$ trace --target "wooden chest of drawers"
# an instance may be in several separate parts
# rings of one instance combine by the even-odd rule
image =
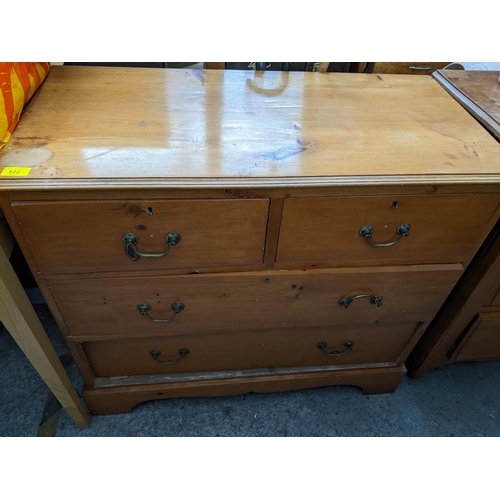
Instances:
[[[409,372],[412,377],[418,378],[425,374],[429,369],[459,361],[476,361],[500,359],[500,220],[490,233],[459,282],[417,345],[408,361]],[[436,72],[433,76],[446,90],[500,142],[500,71],[466,71],[454,70]]]
[[[394,391],[405,373],[405,360],[449,294],[498,218],[500,166],[498,146],[430,77],[414,84],[411,77],[395,75],[289,73],[268,72],[252,83],[254,72],[54,67],[0,158],[2,167],[31,167],[28,177],[1,177],[1,205],[85,381],[84,398],[92,413],[123,413],[144,400],[184,396],[205,396],[277,391],[338,384],[358,385],[367,393]]]
[[[498,222],[440,311],[436,316],[408,360],[410,375],[415,378],[423,376],[429,369],[461,361],[478,361],[500,359],[500,222]]]

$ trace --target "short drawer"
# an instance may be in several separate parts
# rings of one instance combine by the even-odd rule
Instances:
[[[214,266],[258,265],[262,264],[269,203],[267,199],[252,200],[140,200],[130,201],[38,202],[16,202],[11,205],[41,273],[70,273],[108,271],[126,271]],[[141,256],[138,252],[149,256]]]
[[[446,195],[374,197],[315,198],[289,199],[285,200],[276,261],[280,263],[323,263],[337,261],[343,262],[367,260],[380,262],[400,259],[406,262],[462,262],[465,256],[476,248],[478,239],[500,201],[499,194],[489,195]]]
[[[102,377],[171,373],[202,372],[249,369],[331,365],[348,365],[396,362],[418,325],[409,323],[386,325],[325,327],[302,329],[280,329],[245,332],[226,332],[222,333],[178,335],[154,338],[84,342],[83,348],[95,376]]]
[[[463,342],[458,347],[453,356],[455,361],[470,361],[477,360],[500,359],[500,312],[484,313],[479,314],[471,326]]]
[[[443,302],[462,273],[462,266],[458,264],[406,266],[370,268],[345,268],[322,270],[257,273],[208,274],[178,276],[69,280],[55,280],[50,283],[50,288],[72,337],[93,337],[97,335],[128,336],[160,335],[181,333],[338,325],[419,322],[431,319]]]

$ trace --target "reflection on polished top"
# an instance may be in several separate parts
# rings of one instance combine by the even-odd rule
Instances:
[[[0,167],[11,166],[32,167],[29,176],[21,178],[0,177],[0,187],[9,188],[95,185],[190,186],[201,180],[207,185],[215,186],[330,185],[366,182],[397,183],[403,179],[418,182],[500,182],[500,145],[430,76],[326,73],[82,67],[52,67],[47,79],[34,97],[9,143],[0,154]]]

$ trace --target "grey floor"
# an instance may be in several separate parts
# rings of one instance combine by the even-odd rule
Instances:
[[[353,387],[330,387],[271,394],[251,394],[231,397],[211,398],[185,398],[147,402],[137,406],[129,414],[92,417],[90,429],[79,431],[66,412],[62,410],[57,427],[56,436],[202,436],[309,436],[313,437],[350,436],[500,436],[500,361],[489,362],[463,363],[435,369],[419,380],[405,378],[394,394],[363,396],[360,389]],[[0,332],[0,436],[36,436],[49,392],[47,387],[5,329]],[[34,304],[35,308],[58,354],[63,358],[68,352],[56,325],[45,304]],[[72,364],[70,375],[78,391],[82,391],[82,384],[76,369]]]

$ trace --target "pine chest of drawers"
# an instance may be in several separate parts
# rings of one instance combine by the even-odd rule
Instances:
[[[66,341],[85,382],[84,398],[92,414],[126,412],[140,402],[161,398],[269,392],[339,384],[357,385],[367,393],[394,391],[405,374],[405,360],[447,298],[498,217],[500,197],[500,152],[497,144],[432,78],[397,75],[343,74],[55,67],[32,101],[0,159],[1,167],[30,167],[27,177],[0,177],[1,206]]]
[[[408,374],[415,378],[421,377],[430,369],[456,362],[500,359],[500,220],[498,220],[444,305],[434,319],[407,360]],[[433,78],[500,142],[500,71],[468,71],[452,70],[433,73]]]

